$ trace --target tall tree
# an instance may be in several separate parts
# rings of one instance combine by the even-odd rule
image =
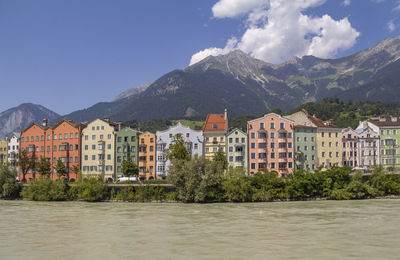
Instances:
[[[64,164],[61,160],[62,159],[58,159],[55,167],[56,172],[59,178],[64,177],[64,178],[66,177],[68,172],[67,173],[67,169]]]
[[[128,159],[123,161],[122,164],[122,171],[123,175],[128,177],[133,176],[138,176],[138,169],[137,165],[133,162],[132,163],[131,158],[128,157]]]
[[[75,172],[77,180],[79,181],[81,180],[81,176],[79,167],[77,165],[73,165],[71,169],[74,174]],[[68,180],[69,178],[69,173],[68,175]]]
[[[27,174],[31,169],[34,173],[35,168],[36,158],[33,153],[33,155],[31,156],[29,156],[26,150],[22,150],[19,154],[19,166],[21,170],[22,176],[22,182],[26,182],[26,176]]]
[[[46,159],[45,157],[40,157],[40,159],[38,163],[36,165],[36,169],[39,174],[44,177],[47,177],[47,179],[50,175],[51,169],[50,164]]]
[[[182,136],[183,135],[179,133],[174,136],[168,149],[167,150],[167,159],[172,160],[170,161],[177,160],[183,160],[188,161],[191,159],[190,155],[185,146],[184,140]]]
[[[216,152],[213,158],[213,161],[219,163],[224,170],[226,170],[228,166],[228,164],[225,153],[220,149],[218,149],[217,154]]]

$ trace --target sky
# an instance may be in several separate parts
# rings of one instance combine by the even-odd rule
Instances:
[[[98,102],[113,100],[116,95],[129,88],[148,82],[153,82],[163,75],[175,69],[182,69],[210,55],[224,54],[239,48],[253,57],[278,65],[293,56],[312,55],[323,58],[333,58],[342,57],[373,46],[385,38],[393,38],[400,35],[400,0],[191,0],[145,0],[141,1],[121,0],[116,1],[110,0],[0,0],[0,112],[27,102],[40,104],[60,114],[65,114],[88,107]]]

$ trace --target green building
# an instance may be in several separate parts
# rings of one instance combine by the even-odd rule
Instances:
[[[141,133],[140,131],[134,130],[128,127],[125,127],[116,133],[115,142],[115,164],[116,176],[118,177],[122,176],[122,162],[130,157],[133,163],[138,163],[138,137]]]
[[[309,126],[301,125],[294,125],[294,133],[295,159],[295,163],[296,169],[313,170],[318,167],[317,146],[316,140],[317,132],[317,128]]]
[[[247,154],[248,154],[247,149],[247,134],[236,128],[227,133],[226,138],[226,154],[229,167],[238,168],[244,168],[247,174],[248,159]]]
[[[381,165],[385,168],[392,168],[398,170],[400,169],[400,118],[396,117],[392,117],[388,118],[381,116],[382,117],[368,119],[367,122],[372,129],[379,134],[379,161]]]

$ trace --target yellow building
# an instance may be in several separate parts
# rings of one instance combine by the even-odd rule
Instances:
[[[309,115],[307,111],[303,109],[303,110],[297,112],[284,117],[288,118],[294,121],[297,126],[317,127],[316,140],[316,149],[317,156],[316,165],[317,167],[322,166],[323,170],[329,168],[333,166],[342,166],[342,149],[342,129],[332,123],[331,120],[325,121],[319,119],[314,116]]]
[[[143,180],[147,178],[147,180],[156,178],[156,170],[155,172],[156,166],[156,135],[152,133],[148,132],[143,132],[139,137],[139,151],[138,155],[139,159],[138,163],[139,171],[139,178]]]
[[[121,123],[112,121],[106,118],[107,119],[96,119],[89,123],[86,128],[82,132],[82,176],[99,175],[104,175],[105,180],[110,181],[108,182],[115,181],[114,157],[115,153],[115,134],[121,127]]]
[[[216,152],[220,150],[226,153],[225,149],[226,143],[225,144],[226,139],[225,135],[226,135],[228,128],[228,124],[227,111],[225,108],[225,114],[208,114],[205,123],[203,127],[203,137],[204,135],[203,152],[205,158],[211,160]]]
[[[7,165],[7,161],[8,147],[8,142],[4,140],[1,140],[0,143],[0,164],[3,165]]]

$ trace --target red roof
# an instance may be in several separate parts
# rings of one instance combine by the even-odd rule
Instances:
[[[320,119],[313,116],[308,115],[308,119],[314,124],[318,127],[335,128],[341,128],[331,123],[330,120],[326,121],[324,121]]]
[[[204,125],[203,126],[203,130],[204,132],[215,131],[219,131],[226,132],[227,130],[228,123],[226,119],[225,121],[224,114],[208,114]]]

